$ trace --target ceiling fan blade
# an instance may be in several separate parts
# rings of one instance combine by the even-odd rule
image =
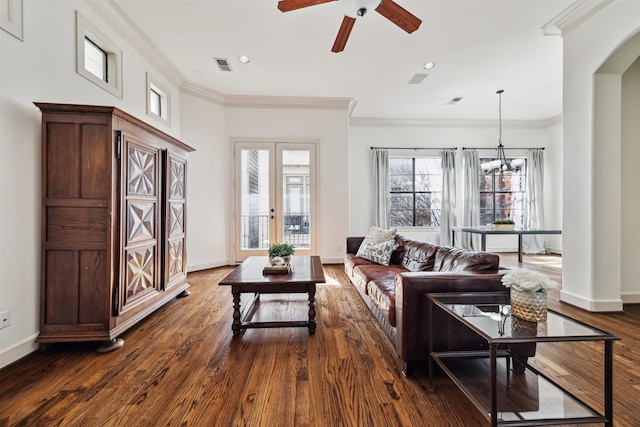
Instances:
[[[278,9],[283,12],[286,12],[303,8],[316,5],[330,2],[336,0],[282,0],[278,2]]]
[[[411,33],[418,29],[422,22],[421,20],[391,0],[383,0],[376,9],[376,11],[408,33]]]
[[[348,38],[356,20],[357,19],[345,16],[343,20],[337,36],[335,40],[334,44],[332,48],[332,52],[337,53],[343,51],[347,42]]]

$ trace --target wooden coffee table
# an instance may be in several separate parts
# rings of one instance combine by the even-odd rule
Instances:
[[[263,268],[269,264],[268,257],[249,257],[218,284],[231,287],[233,299],[233,318],[232,329],[234,336],[239,334],[243,329],[252,328],[299,327],[308,327],[310,333],[314,333],[316,328],[315,297],[316,283],[324,283],[325,279],[321,261],[319,256],[292,256],[290,263],[292,268],[288,274],[263,274]],[[309,302],[308,321],[281,321],[255,322],[247,321],[251,313],[251,308],[261,293],[268,294],[297,293],[308,293]],[[254,293],[254,300],[245,312],[249,315],[242,318],[240,304],[242,293]]]

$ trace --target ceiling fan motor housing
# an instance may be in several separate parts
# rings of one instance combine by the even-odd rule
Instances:
[[[383,2],[380,0],[338,0],[339,4],[343,10],[346,16],[353,18],[358,18],[364,16],[368,10],[374,10]]]

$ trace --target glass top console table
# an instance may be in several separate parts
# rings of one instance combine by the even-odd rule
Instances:
[[[613,427],[613,343],[618,337],[550,310],[545,322],[530,322],[511,316],[508,293],[488,293],[451,293],[427,294],[429,323],[433,325],[433,310],[442,310],[459,321],[487,342],[489,350],[434,352],[432,337],[429,342],[429,383],[433,392],[434,362],[444,371],[494,426],[527,426],[598,423]],[[513,354],[510,349],[513,344],[547,342],[575,342],[580,341],[604,341],[604,375],[603,380],[604,415],[598,412],[544,374]],[[526,367],[521,374],[511,374],[510,363],[513,357]]]
[[[455,247],[455,232],[466,232],[476,234],[480,234],[481,238],[481,250],[486,252],[486,235],[518,235],[518,262],[522,263],[522,236],[526,234],[532,235],[543,234],[562,234],[561,230],[551,229],[525,229],[517,228],[509,230],[501,229],[496,229],[486,226],[466,226],[462,227],[451,227],[451,245]]]

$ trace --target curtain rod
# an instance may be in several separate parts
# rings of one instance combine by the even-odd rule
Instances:
[[[536,149],[545,150],[545,147],[512,147],[506,148],[508,147],[504,147],[504,150],[523,150]],[[477,149],[482,150],[486,150],[493,149],[493,150],[497,149],[497,145],[496,147],[463,147],[462,150]]]
[[[397,150],[446,150],[448,149],[457,150],[457,147],[446,147],[442,148],[424,147],[377,147],[371,146],[370,148],[371,150],[376,149]]]

